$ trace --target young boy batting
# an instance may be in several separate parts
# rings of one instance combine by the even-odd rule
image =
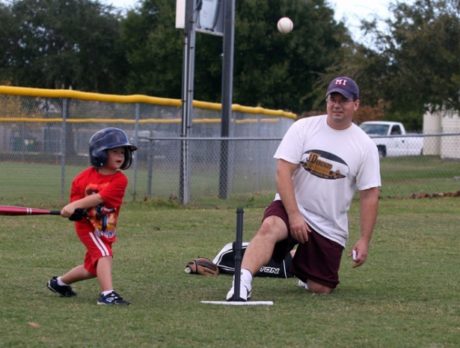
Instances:
[[[61,211],[61,216],[68,218],[76,215],[83,211],[82,218],[75,222],[75,230],[80,240],[86,248],[86,253],[83,263],[73,268],[61,276],[51,278],[46,285],[50,290],[64,297],[71,297],[76,295],[70,285],[76,282],[97,277],[100,288],[100,294],[96,304],[105,305],[129,305],[128,301],[124,300],[113,288],[112,279],[112,245],[116,240],[116,227],[119,214],[128,180],[122,171],[129,168],[132,162],[132,153],[138,148],[130,143],[126,134],[123,130],[110,127],[98,131],[89,140],[89,153],[91,166],[78,174],[74,179],[71,186],[70,203],[63,207]]]

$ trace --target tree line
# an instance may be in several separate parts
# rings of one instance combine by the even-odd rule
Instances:
[[[460,4],[458,0],[417,0],[411,4],[395,2],[389,7],[393,17],[386,20],[383,27],[374,17],[361,22],[361,28],[371,45],[354,42],[345,24],[334,20],[334,13],[325,0],[236,0],[234,83],[233,99],[235,103],[292,111],[302,116],[324,111],[324,88],[332,76],[346,74],[356,79],[362,89],[362,107],[357,120],[381,118],[404,121],[412,130],[421,129],[423,112],[428,109],[460,109]],[[175,0],[139,0],[135,8],[125,12],[94,0],[9,0],[0,3],[0,84],[47,88],[71,88],[84,91],[124,94],[144,94],[161,97],[181,98],[181,87],[184,32],[175,28]],[[195,99],[217,102],[221,101],[222,38],[198,33],[196,45]],[[293,32],[283,35],[276,30],[276,21],[283,16],[289,16],[295,24]]]

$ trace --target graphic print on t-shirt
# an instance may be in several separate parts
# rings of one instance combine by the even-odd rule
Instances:
[[[343,178],[349,174],[349,168],[345,161],[335,155],[325,151],[319,150],[313,149],[315,150],[309,150],[304,153],[303,159],[300,163],[305,170],[318,177],[328,179],[339,179]]]
[[[93,208],[89,209],[87,214],[90,222],[94,227],[94,232],[97,236],[102,238],[109,242],[113,242],[116,237],[116,225],[117,221],[116,210],[113,208],[109,208],[103,205],[104,204],[100,204]],[[107,183],[98,185],[94,184],[90,184],[86,186],[85,193],[86,196],[97,193],[106,186],[109,184]]]

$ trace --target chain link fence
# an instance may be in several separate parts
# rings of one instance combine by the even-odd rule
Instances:
[[[101,128],[112,126],[123,128],[138,147],[133,165],[126,173],[130,182],[126,198],[138,201],[149,199],[181,200],[186,189],[192,203],[218,197],[224,199],[240,196],[250,197],[256,194],[272,194],[275,189],[275,162],[272,157],[283,135],[295,119],[295,115],[287,112],[234,105],[232,115],[229,137],[221,138],[220,105],[215,103],[195,102],[193,124],[188,138],[181,138],[181,100],[138,96],[117,96],[62,90],[48,90],[0,86],[0,200],[2,204],[61,204],[67,201],[71,180],[80,171],[89,165],[88,142],[91,135]],[[410,156],[402,153],[394,157],[383,157],[381,163],[383,184],[381,197],[408,197],[460,195],[460,126],[457,131],[451,125],[447,134],[438,129],[436,133],[423,135],[424,148],[430,151]]]
[[[121,127],[138,147],[133,165],[126,173],[129,178],[128,199],[140,200],[153,198],[180,200],[184,190],[188,190],[192,201],[208,197],[219,197],[224,199],[237,195],[249,195],[253,193],[273,190],[274,162],[271,158],[281,137],[295,119],[295,115],[284,111],[234,105],[230,127],[230,137],[220,139],[220,104],[194,101],[194,115],[189,138],[179,138],[181,130],[181,100],[140,96],[115,96],[63,90],[46,90],[0,86],[0,199],[4,205],[32,201],[46,202],[67,201],[71,180],[80,171],[89,165],[88,150],[88,139],[99,129],[110,126]],[[187,177],[182,179],[184,158],[187,158]],[[184,146],[187,151],[184,156]]]

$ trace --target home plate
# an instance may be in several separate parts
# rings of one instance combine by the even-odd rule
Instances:
[[[255,306],[260,305],[271,306],[274,304],[273,301],[201,301],[201,303],[206,304],[226,305],[239,306]]]

